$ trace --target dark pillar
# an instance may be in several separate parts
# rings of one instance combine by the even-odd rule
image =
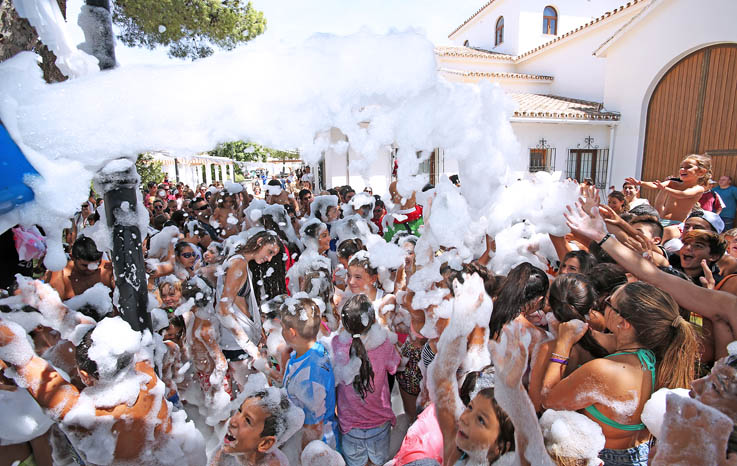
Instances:
[[[113,250],[111,259],[115,276],[115,285],[119,293],[118,308],[124,318],[134,330],[152,329],[151,318],[147,309],[148,294],[144,260],[141,243],[143,236],[136,222],[137,197],[136,192],[141,180],[131,162],[130,166],[119,171],[107,173],[104,169],[96,174],[95,187],[104,193],[104,204],[108,227],[112,233]]]

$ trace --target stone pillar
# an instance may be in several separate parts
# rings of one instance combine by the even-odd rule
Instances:
[[[208,186],[212,183],[212,172],[211,168],[212,164],[208,162],[205,165],[205,181]]]

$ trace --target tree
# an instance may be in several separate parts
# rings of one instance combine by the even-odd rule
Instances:
[[[55,65],[56,57],[45,45],[41,43],[35,30],[25,18],[20,18],[12,4],[12,0],[0,0],[0,61],[6,60],[23,51],[34,51],[43,58],[39,65],[43,71],[44,79],[50,83],[63,81],[67,79]],[[56,0],[63,15],[65,15],[66,7],[66,0]]]
[[[164,178],[165,174],[162,168],[162,163],[158,161],[155,161],[152,155],[148,153],[144,153],[137,156],[136,169],[141,179],[141,187],[146,188],[149,182],[160,183]]]
[[[220,144],[213,150],[208,153],[213,156],[230,158],[239,162],[253,162],[260,161],[264,162],[270,159],[277,159],[283,161],[297,156],[296,152],[283,151],[269,148],[255,143],[240,141],[233,141]],[[244,175],[239,164],[235,164],[237,174]]]
[[[171,57],[197,59],[211,55],[213,51],[212,45],[229,50],[260,35],[265,31],[266,23],[263,13],[253,8],[251,2],[244,4],[239,0],[115,0],[113,10],[113,22],[122,28],[119,38],[127,46],[142,46],[151,49],[159,45],[167,46]]]

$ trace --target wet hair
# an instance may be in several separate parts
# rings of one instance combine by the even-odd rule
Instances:
[[[168,318],[169,326],[173,326],[178,328],[176,338],[181,339],[184,335],[185,330],[186,326],[184,319],[181,315],[168,314]],[[163,327],[165,328],[160,329],[158,333],[162,335],[165,333],[168,327]]]
[[[295,329],[298,334],[303,338],[309,340],[315,339],[319,331],[321,320],[321,312],[319,307],[312,299],[306,298],[302,298],[295,300],[288,300],[280,307],[280,316],[283,327]]]
[[[602,312],[603,299],[609,296],[618,288],[626,284],[627,282],[626,270],[618,264],[610,263],[601,263],[593,266],[587,277],[597,295],[597,304],[592,307]]]
[[[624,195],[621,191],[615,190],[608,194],[608,198],[614,198],[623,203],[623,211],[625,212],[629,210],[629,204]]]
[[[363,341],[355,335],[364,335],[371,327],[375,321],[375,312],[371,302],[367,296],[363,294],[351,296],[342,308],[341,313],[341,321],[346,331],[353,336],[350,347],[349,354],[350,358],[357,357],[361,360],[361,364],[359,372],[355,377],[352,384],[355,391],[363,400],[368,392],[374,393],[374,372]]]
[[[76,311],[96,321],[96,322],[100,322],[104,316],[101,316],[96,306],[89,303],[87,303],[76,309]]]
[[[357,252],[360,250],[367,250],[360,238],[354,238],[352,239],[347,239],[343,241],[338,245],[336,253],[337,253],[338,257],[348,260]]]
[[[188,300],[191,298],[194,300],[196,306],[201,307],[205,307],[213,301],[214,297],[214,289],[211,283],[204,277],[200,276],[196,276],[184,282],[181,290],[183,299]]]
[[[662,238],[664,230],[662,225],[656,216],[649,215],[637,215],[628,222],[632,225],[641,224],[649,226],[652,237],[658,237]]]
[[[152,225],[155,229],[159,230],[163,229],[163,228],[165,224],[169,219],[168,218],[165,214],[161,214],[157,215],[153,218]]]
[[[366,271],[370,276],[378,275],[378,269],[371,266],[370,261],[368,254],[365,253],[359,256],[353,255],[349,262],[348,267],[355,266],[360,267]]]
[[[491,338],[495,339],[505,325],[515,319],[521,312],[522,307],[530,301],[546,295],[549,285],[549,280],[545,272],[529,263],[525,262],[518,265],[511,270],[505,279],[498,297],[495,303],[489,324]]]
[[[449,176],[449,180],[454,184],[458,184],[459,182],[459,176],[458,174],[454,174]]]
[[[716,255],[720,257],[725,253],[727,245],[726,241],[721,238],[718,234],[712,231],[700,230],[691,230],[684,235],[683,240],[684,245],[688,241],[697,241],[706,243],[709,247],[710,255]]]
[[[670,295],[652,285],[642,282],[634,282],[624,286],[622,292],[618,294],[617,312],[633,326],[638,343],[654,352],[656,359],[656,385],[653,390],[661,388],[686,388],[694,378],[695,360],[698,345],[694,326],[680,316],[678,305]]]
[[[570,251],[566,253],[561,262],[561,267],[568,259],[573,258],[577,259],[579,263],[579,269],[578,273],[584,274],[588,274],[590,270],[597,262],[596,258],[591,254],[585,251],[579,250],[575,251]]]
[[[555,317],[559,322],[566,322],[576,319],[586,322],[586,317],[596,301],[596,292],[586,276],[577,273],[559,275],[551,284],[548,297],[548,302]],[[579,341],[582,348],[596,358],[602,358],[609,354],[594,338],[589,328]]]
[[[630,209],[628,212],[635,216],[646,215],[651,215],[656,218],[660,218],[658,211],[654,207],[649,204],[642,204],[637,206]]]
[[[724,238],[729,236],[730,237],[737,238],[737,228],[733,228],[728,230],[727,230],[722,233],[722,237]]]
[[[276,437],[278,433],[285,431],[288,421],[287,414],[291,404],[285,391],[280,391],[280,397],[278,409],[273,411],[269,410],[268,404],[264,402],[258,404],[268,412],[268,414],[264,420],[264,426],[260,436],[261,438],[273,436]],[[264,389],[253,394],[250,398],[256,398],[262,401],[268,397],[267,393]]]
[[[711,156],[704,154],[691,154],[683,158],[682,162],[688,159],[693,160],[698,168],[705,170],[704,174],[698,178],[698,184],[703,186],[707,186],[712,177],[712,165]]]
[[[93,343],[91,335],[94,330],[94,328],[87,332],[80,342],[76,347],[75,356],[76,363],[79,369],[83,370],[89,375],[95,379],[99,380],[100,376],[98,370],[98,366],[96,362],[89,357],[89,350]],[[126,353],[117,357],[115,371],[110,375],[113,377],[131,364],[133,360],[133,355]]]
[[[256,233],[252,236],[243,244],[239,244],[235,249],[235,253],[239,254],[244,253],[255,253],[262,247],[271,244],[280,245],[278,234],[270,230],[264,230]]]
[[[301,200],[303,200],[307,195],[312,194],[312,191],[308,189],[301,189],[298,194],[298,198]]]
[[[79,236],[73,244],[71,252],[72,259],[78,259],[93,262],[101,260],[103,254],[97,248],[95,242],[91,238],[84,236]]]

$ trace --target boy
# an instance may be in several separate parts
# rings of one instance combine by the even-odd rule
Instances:
[[[291,401],[304,411],[305,417],[300,452],[310,441],[321,439],[331,447],[336,449],[337,439],[337,423],[335,417],[336,392],[334,374],[327,350],[322,344],[316,341],[321,322],[321,313],[316,303],[307,297],[294,300],[290,300],[281,307],[282,334],[286,342],[293,350],[285,370],[283,385]]]
[[[211,462],[212,466],[222,466],[229,464],[276,466],[288,464],[283,454],[277,448],[289,435],[293,434],[297,427],[288,425],[290,421],[299,422],[303,419],[300,411],[295,409],[284,392],[273,387],[261,390],[246,398],[236,413],[228,420],[228,428],[225,435],[223,448],[218,452]],[[298,416],[291,420],[290,411],[297,411]]]

